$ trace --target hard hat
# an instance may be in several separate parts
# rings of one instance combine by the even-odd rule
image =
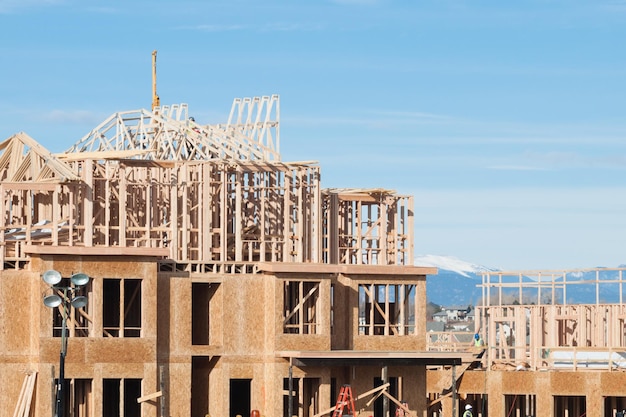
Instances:
[[[479,337],[480,337],[478,333],[477,332],[474,336],[475,339],[479,339]]]
[[[465,407],[466,410],[472,409],[472,406],[469,404],[468,403]]]

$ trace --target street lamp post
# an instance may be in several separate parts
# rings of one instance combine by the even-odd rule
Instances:
[[[65,358],[67,350],[67,338],[66,334],[67,324],[67,319],[70,312],[70,306],[76,308],[82,308],[86,306],[88,301],[87,297],[78,294],[78,291],[88,283],[90,279],[86,274],[80,273],[76,273],[71,276],[69,285],[62,285],[62,275],[57,270],[47,270],[42,276],[43,281],[51,288],[51,293],[45,296],[43,300],[44,305],[51,308],[59,308],[62,320],[61,346],[59,364],[59,377],[56,389],[55,417],[64,417],[64,378]]]

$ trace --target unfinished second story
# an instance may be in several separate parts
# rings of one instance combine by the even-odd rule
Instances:
[[[271,319],[263,332],[272,338],[270,351],[303,350],[367,350],[392,351],[425,350],[425,315],[426,275],[434,272],[434,268],[409,266],[325,265],[309,265],[271,264],[258,265],[269,289],[269,295],[251,304],[261,306],[258,315],[271,314]]]
[[[250,99],[235,99],[227,124],[199,124],[189,117],[186,105],[116,113],[95,128],[65,152],[53,154],[25,133],[16,133],[0,145],[0,268],[21,268],[28,262],[30,253],[46,254],[70,252],[83,255],[124,254],[155,256],[163,260],[163,269],[203,272],[228,272],[232,270],[252,270],[257,262],[294,262],[351,265],[413,265],[413,198],[385,189],[321,189],[319,165],[315,162],[281,162],[279,148],[278,96]]]

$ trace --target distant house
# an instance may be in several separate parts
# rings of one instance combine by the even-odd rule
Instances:
[[[437,322],[446,323],[447,323],[448,319],[448,315],[447,312],[443,311],[440,311],[440,312],[433,314],[433,321]]]
[[[446,321],[468,321],[467,316],[471,311],[470,307],[466,306],[451,306],[449,307],[442,307],[442,312],[444,312],[446,316]]]

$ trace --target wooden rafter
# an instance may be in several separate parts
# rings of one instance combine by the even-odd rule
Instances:
[[[0,148],[3,152],[0,158],[0,177],[3,181],[24,182],[36,182],[47,181],[60,182],[79,181],[79,175],[75,172],[69,166],[53,155],[46,149],[25,133],[21,132],[12,136],[0,144]]]
[[[268,120],[274,106],[278,108],[278,97],[272,96],[272,105],[266,106],[266,117],[259,130],[256,122],[251,129],[251,123],[219,125],[202,125],[187,117],[187,108],[184,104],[176,107],[175,111],[168,107],[157,108],[152,111],[144,109],[115,113],[70,148],[66,153],[86,153],[96,158],[115,158],[122,154],[128,157],[140,159],[184,161],[196,160],[229,159],[248,161],[275,161],[280,160],[278,145],[268,129],[278,130],[279,120]]]
[[[0,185],[3,191],[0,212],[1,268],[29,260],[29,253],[59,253],[69,245],[75,253],[114,254],[126,250],[165,256],[178,266],[218,271],[258,262],[295,262],[361,264],[408,264],[411,234],[399,230],[403,216],[412,215],[407,211],[396,215],[396,207],[411,198],[382,189],[321,189],[320,169],[315,161],[281,162],[278,152],[278,98],[236,102],[226,125],[200,125],[187,117],[188,111],[185,105],[117,113],[108,118],[66,152],[53,155],[25,134],[17,134],[0,144]],[[407,256],[396,256],[403,249]]]

